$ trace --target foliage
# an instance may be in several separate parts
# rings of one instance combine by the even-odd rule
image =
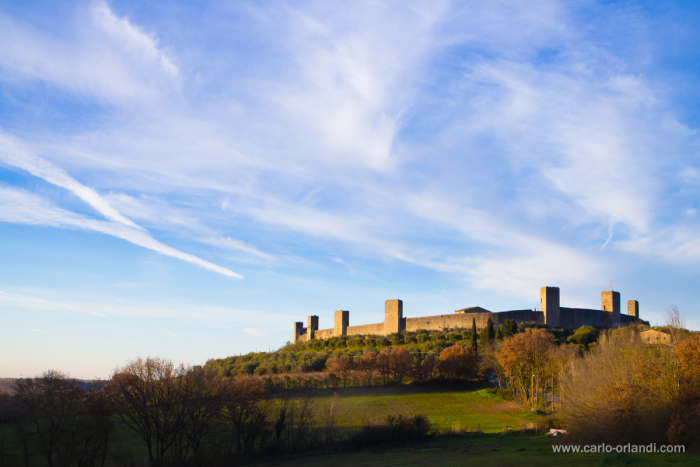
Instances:
[[[596,341],[598,337],[598,333],[596,329],[591,326],[582,326],[575,330],[575,331],[572,335],[568,337],[567,342],[569,342],[577,344],[583,348],[588,350],[590,344]]]
[[[479,345],[484,346],[488,345],[488,344],[493,342],[495,338],[495,332],[492,318],[489,316],[486,326],[482,330],[479,337]]]
[[[675,381],[675,358],[668,346],[651,346],[633,338],[634,333],[615,331],[601,335],[597,346],[583,358],[574,359],[563,381],[562,392],[565,420],[572,432],[581,439],[591,443],[604,442],[612,444],[663,442],[667,439],[665,433],[670,421],[672,405],[677,393],[677,385]]]
[[[497,357],[501,366],[509,388],[515,391],[526,400],[532,402],[533,396],[540,392],[545,392],[550,389],[549,384],[551,372],[551,356],[554,346],[550,335],[542,329],[530,328],[526,332],[517,334],[504,340],[501,350]]]
[[[471,347],[466,347],[458,344],[444,349],[440,354],[438,367],[441,375],[450,380],[454,380],[459,378],[470,379],[475,379],[477,376],[478,364],[475,352]]]
[[[518,325],[515,320],[511,319],[506,319],[503,326],[503,334],[504,338],[507,338],[512,336],[518,333]]]
[[[359,448],[378,445],[395,445],[410,444],[427,441],[431,436],[431,425],[428,419],[425,415],[420,414],[410,417],[389,415],[382,424],[367,424],[357,433],[348,440],[349,444],[354,447]]]
[[[700,451],[700,335],[691,335],[679,342],[674,351],[678,361],[678,368],[679,396],[676,400],[668,433],[669,441],[674,444],[682,444],[694,451]]]

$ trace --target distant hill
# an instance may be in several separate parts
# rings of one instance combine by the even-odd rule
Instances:
[[[13,385],[17,378],[0,378],[0,391],[7,391],[10,395],[14,395]],[[101,387],[107,383],[107,381],[101,380],[77,380],[80,385],[83,389],[88,389],[97,387]]]
[[[15,380],[15,378],[0,378],[0,391],[5,391],[7,392],[11,395],[15,394],[14,393],[12,386]]]

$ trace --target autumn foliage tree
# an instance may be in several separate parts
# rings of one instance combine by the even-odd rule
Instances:
[[[457,344],[445,349],[440,353],[438,367],[441,375],[446,378],[451,380],[460,379],[472,379],[476,377],[478,368],[478,364],[475,351],[471,348]]]
[[[667,433],[671,444],[683,444],[696,451],[700,449],[700,335],[695,334],[684,339],[678,343],[674,351],[677,358],[677,376],[679,388],[679,393],[674,408],[670,425]]]
[[[376,372],[377,364],[377,353],[370,351],[364,353],[362,357],[357,363],[358,370],[362,381],[365,385],[371,386],[373,381],[374,376]]]
[[[391,350],[391,368],[393,375],[394,381],[398,383],[402,383],[404,378],[410,373],[413,368],[414,359],[408,351],[408,350],[402,347],[396,347]]]
[[[498,363],[501,365],[503,373],[509,387],[516,392],[527,401],[532,402],[533,395],[548,389],[550,370],[551,353],[554,347],[551,336],[544,330],[536,328],[530,328],[523,333],[519,333],[505,339],[500,352],[497,356]]]
[[[355,367],[352,357],[346,356],[334,356],[329,359],[326,364],[329,372],[333,377],[338,379],[345,387]]]
[[[675,358],[669,347],[647,345],[623,328],[602,334],[595,347],[582,358],[573,359],[563,382],[561,391],[564,420],[573,435],[586,442],[593,444],[602,442],[619,444],[634,443],[640,444],[654,442],[663,443],[667,441],[666,431],[671,420],[671,413],[677,390],[675,379]]]

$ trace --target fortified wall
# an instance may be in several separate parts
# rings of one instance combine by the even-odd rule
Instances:
[[[568,308],[560,306],[560,289],[556,287],[542,287],[540,291],[540,310],[529,309],[493,312],[477,306],[461,309],[449,314],[425,317],[407,318],[403,316],[403,301],[396,299],[386,300],[384,323],[350,326],[349,311],[341,310],[336,311],[334,317],[334,328],[319,330],[319,316],[308,316],[306,328],[303,322],[294,322],[294,342],[303,342],[312,339],[324,339],[336,336],[369,335],[387,335],[403,331],[432,330],[441,330],[445,328],[470,328],[474,320],[478,329],[484,329],[490,317],[495,326],[503,325],[508,318],[518,323],[533,322],[539,325],[545,324],[550,328],[575,329],[584,325],[600,328],[611,328],[622,325],[637,323],[649,324],[639,319],[639,302],[634,300],[628,301],[627,316],[620,313],[620,293],[615,291],[602,291],[601,296],[601,309]]]

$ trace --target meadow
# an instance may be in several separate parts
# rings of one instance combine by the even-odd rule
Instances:
[[[698,465],[698,459],[687,455],[669,454],[628,455],[604,454],[565,454],[552,452],[552,444],[560,440],[530,433],[510,432],[506,433],[473,433],[450,437],[440,437],[432,441],[419,445],[401,448],[335,452],[318,452],[279,459],[258,461],[252,465],[258,466],[283,467],[301,465],[308,467],[325,467],[331,465],[335,467],[374,466],[460,466],[471,465],[483,467],[560,466],[619,466],[638,465],[651,467],[656,466],[673,466]]]
[[[301,454],[239,459],[235,465],[245,464],[282,467],[303,464],[308,467],[342,466],[455,465],[506,466],[545,465],[572,466],[577,465],[696,465],[698,460],[688,455],[671,455],[661,454],[618,457],[600,454],[554,454],[551,445],[567,439],[546,437],[542,433],[543,428],[552,424],[551,416],[536,415],[523,403],[505,399],[484,383],[474,383],[460,390],[447,387],[420,387],[409,385],[320,389],[315,391],[314,404],[319,407],[327,405],[336,394],[337,427],[339,439],[344,439],[361,429],[364,424],[382,422],[389,415],[410,415],[423,414],[428,418],[438,434],[433,440],[405,447],[378,447],[360,450],[329,447]],[[132,466],[147,465],[147,456],[142,442],[118,420],[110,442],[111,446],[105,466]],[[1,426],[0,467],[20,465],[20,447],[8,424]],[[271,410],[282,403],[283,395],[278,395],[270,401]],[[45,461],[37,456],[32,458],[30,467],[44,465]]]

